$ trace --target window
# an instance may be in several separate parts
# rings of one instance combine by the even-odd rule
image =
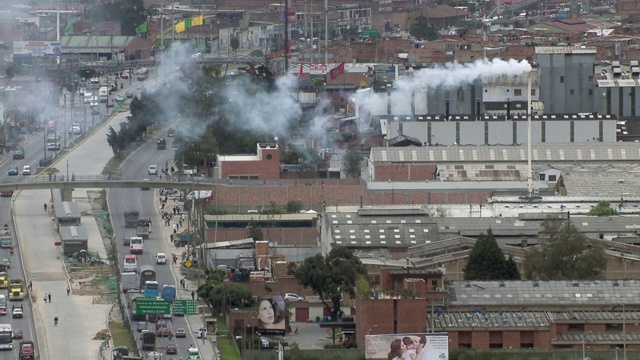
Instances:
[[[557,180],[557,176],[555,175],[549,175],[548,180],[549,178],[549,182],[556,182]]]
[[[564,76],[560,76],[560,83],[564,83]]]
[[[542,173],[540,173],[539,176],[540,180],[543,181],[546,179],[546,174]]]
[[[514,96],[522,96],[522,89],[514,89]]]
[[[531,91],[531,96],[535,96],[536,94],[536,92],[534,88],[532,88]]]

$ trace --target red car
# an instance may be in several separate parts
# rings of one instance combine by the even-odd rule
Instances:
[[[0,191],[0,197],[11,197],[13,194],[13,190],[4,190]]]
[[[130,246],[130,237],[127,237],[123,238],[123,245],[126,246]]]
[[[170,332],[168,328],[162,327],[163,328],[158,328],[156,331],[156,335],[159,337],[168,337],[170,334]]]

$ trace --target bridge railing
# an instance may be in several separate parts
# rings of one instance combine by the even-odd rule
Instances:
[[[222,180],[211,178],[212,177],[180,175],[182,176],[145,176],[137,175],[133,176],[100,174],[81,174],[69,173],[68,178],[66,174],[57,173],[55,174],[41,174],[33,176],[9,176],[0,178],[0,184],[31,182],[68,182],[72,181],[79,182],[91,182],[114,181],[145,182],[143,181],[160,182],[190,182],[202,184],[207,183],[223,183]]]

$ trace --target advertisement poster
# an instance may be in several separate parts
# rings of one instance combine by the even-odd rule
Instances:
[[[15,41],[13,46],[14,50],[14,56],[21,57],[34,56],[32,57],[53,56],[59,56],[61,49],[61,42],[43,41]]]
[[[384,334],[382,335],[365,335],[365,349],[366,359],[378,359],[401,360],[407,359],[424,360],[448,360],[448,336],[445,334]]]
[[[257,315],[257,322],[256,331],[262,335],[285,335],[285,305],[283,297],[280,295],[275,295],[271,296],[260,297],[257,302],[257,307],[256,311]]]

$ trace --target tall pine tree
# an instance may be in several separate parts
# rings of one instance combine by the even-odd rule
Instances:
[[[499,247],[490,228],[486,234],[481,234],[469,255],[467,264],[464,269],[464,275],[466,280],[520,280],[520,275],[516,263],[513,258],[505,259],[504,253]]]

